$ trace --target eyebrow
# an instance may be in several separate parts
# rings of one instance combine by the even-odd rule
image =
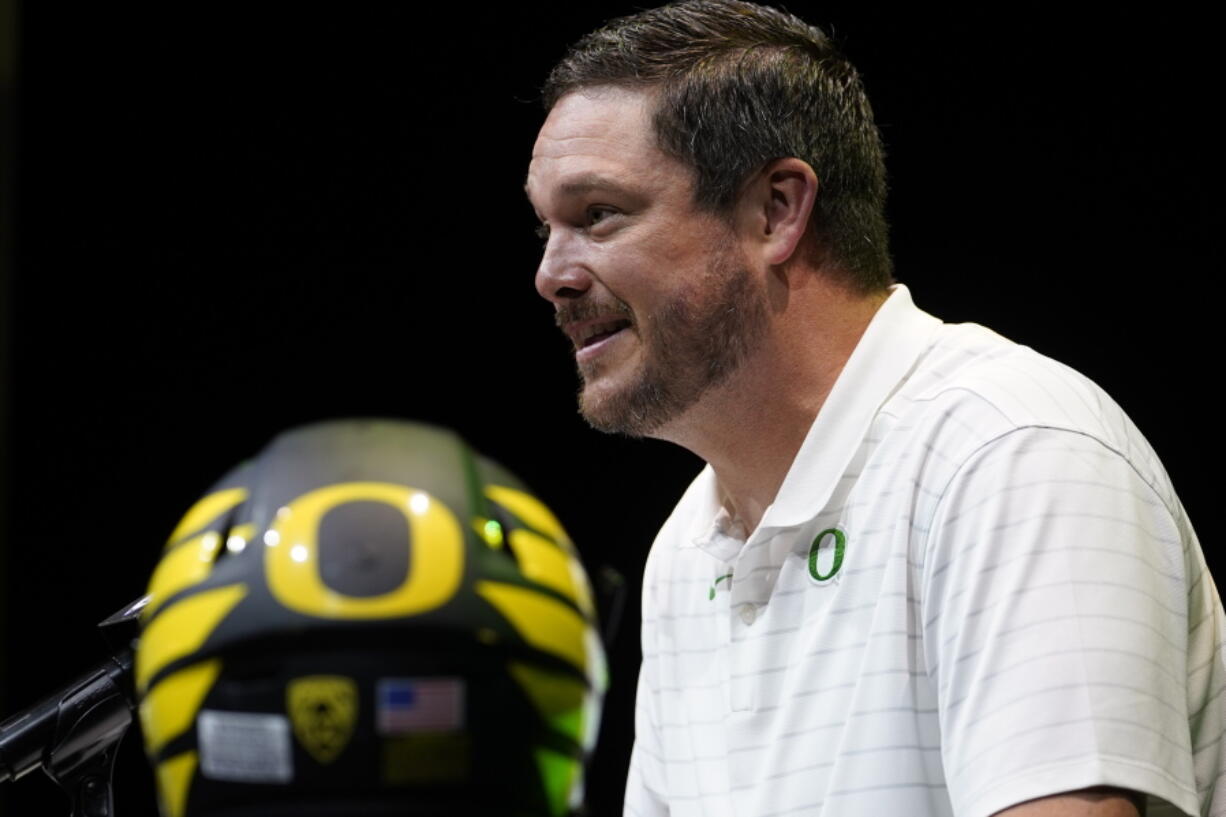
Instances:
[[[633,196],[633,191],[625,186],[597,173],[585,173],[563,183],[558,189],[560,193],[566,196],[576,196],[596,190],[608,190]],[[529,195],[527,180],[525,181],[524,188],[525,195]]]

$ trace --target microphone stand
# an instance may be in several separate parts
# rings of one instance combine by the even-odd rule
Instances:
[[[133,720],[135,698],[132,681],[133,654],[130,646],[122,646],[112,655],[59,691],[0,724],[0,782],[17,779],[40,767],[70,796],[72,817],[113,817],[113,772],[119,744]],[[126,607],[100,624],[103,628],[134,620],[145,603],[143,599]]]

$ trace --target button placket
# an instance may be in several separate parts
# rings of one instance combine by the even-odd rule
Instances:
[[[776,571],[771,565],[772,534],[758,535],[748,541],[735,566],[735,576],[728,619],[731,631],[729,688],[731,709],[735,712],[752,711],[756,705],[759,682],[755,670],[759,669],[758,639],[761,635],[761,617],[765,613]]]

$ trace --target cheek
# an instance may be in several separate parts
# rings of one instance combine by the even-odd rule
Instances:
[[[669,257],[654,253],[631,250],[608,252],[604,263],[599,265],[601,281],[612,295],[634,309],[650,309],[661,299],[666,299],[674,279],[673,272],[675,268]]]
[[[705,254],[701,244],[702,239],[696,234],[687,231],[687,225],[677,224],[663,234],[655,237],[656,241],[652,242],[651,252],[658,261],[674,270],[680,270],[702,265]]]
[[[611,241],[598,247],[598,264],[602,281],[611,294],[635,309],[653,311],[689,292],[706,278],[716,251],[725,239],[722,235],[714,235],[681,221],[641,231],[623,241]]]

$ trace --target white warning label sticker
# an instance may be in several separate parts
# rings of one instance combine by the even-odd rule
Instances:
[[[231,781],[281,783],[291,781],[293,774],[293,768],[290,723],[284,715],[201,710],[198,720],[198,736],[201,772],[210,779]]]

